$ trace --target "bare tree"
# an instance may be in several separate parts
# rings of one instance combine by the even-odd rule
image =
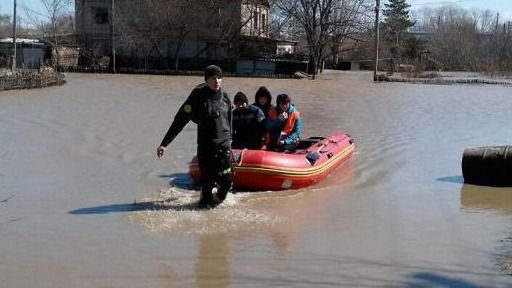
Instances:
[[[276,6],[276,10],[283,14],[282,18],[287,18],[291,19],[290,24],[291,31],[298,31],[303,34],[305,39],[310,58],[310,71],[315,78],[330,47],[332,54],[337,54],[340,50],[343,41],[355,33],[358,28],[364,26],[363,15],[368,1],[350,0],[301,0],[297,1],[291,0],[274,0],[272,4]]]
[[[283,13],[275,3],[275,0],[270,2],[270,11],[271,15],[270,28],[271,37],[275,39],[286,39],[290,38],[290,31],[292,26],[291,24],[292,16],[289,14]]]
[[[40,30],[39,34],[43,36],[43,38],[49,36],[53,38],[57,35],[70,34],[74,33],[74,16],[71,14],[62,14],[57,17],[55,23],[48,22],[42,21],[36,28]]]
[[[332,57],[332,61],[334,65],[337,65],[339,60],[339,56],[346,52],[359,48],[359,43],[368,43],[366,31],[372,30],[372,1],[364,0],[343,0],[341,1],[340,9],[336,10],[334,14],[333,21],[335,23],[333,31],[331,34],[331,40],[328,53],[325,57]]]
[[[69,14],[71,4],[71,0],[40,0],[43,5],[45,9],[45,15],[47,19],[51,26],[51,32],[53,39],[53,43],[57,48],[58,44],[58,27],[59,27],[58,23],[59,19],[62,19],[63,14]]]
[[[116,32],[119,33],[124,44],[137,50],[141,50],[145,57],[155,53],[158,57],[163,58],[171,54],[174,61],[174,69],[179,71],[179,63],[183,47],[192,32],[196,30],[198,25],[205,18],[200,16],[200,11],[196,11],[193,1],[167,0],[152,0],[140,1],[136,0],[130,2],[129,5],[124,5],[117,9],[115,19]]]
[[[175,66],[174,64],[175,71],[179,71],[179,61],[182,49],[188,37],[196,28],[197,21],[196,21],[194,16],[197,16],[195,12],[191,7],[191,1],[186,1],[174,0],[172,1],[167,1],[172,3],[172,6],[166,6],[166,16],[164,19],[173,36],[175,40],[175,45],[174,54]]]
[[[11,33],[12,35],[12,26],[11,17],[8,15],[0,15],[0,38],[8,37],[7,36]]]
[[[74,33],[74,20],[71,10],[72,0],[39,0],[44,8],[43,11],[36,11],[24,5],[22,6],[28,19],[32,26],[39,30],[39,34],[44,38],[49,38],[52,45],[55,58],[53,62],[54,67],[58,65],[59,53],[59,45],[58,36],[61,34]]]
[[[150,5],[154,2],[150,0],[146,2],[140,1],[131,1],[127,3],[129,5],[120,5],[115,11],[114,19],[114,24],[116,28],[116,32],[120,34],[118,38],[126,48],[135,48],[136,51],[142,51],[145,57],[148,55],[155,45],[158,47],[159,38],[158,29],[160,28],[158,24],[154,19],[157,19],[157,15],[158,9],[150,9]]]
[[[314,80],[324,54],[324,51],[329,41],[329,34],[332,27],[330,23],[331,17],[334,11],[334,6],[337,1],[329,0],[315,0],[311,1],[303,0],[298,1],[288,0],[282,0],[273,2],[281,12],[293,19],[294,24],[303,30],[307,43],[310,59],[310,67]]]
[[[493,13],[488,10],[468,10],[455,6],[446,6],[434,9],[422,9],[416,12],[418,22],[414,30],[424,32],[427,36],[427,47],[432,57],[443,68],[449,70],[494,71],[512,71],[512,59],[511,55],[512,47],[512,38],[511,24],[501,22],[498,13]]]
[[[486,10],[474,9],[470,11],[471,13],[472,18],[473,18],[477,25],[477,29],[481,32],[488,32],[492,30],[494,25],[493,25],[495,13],[494,13],[490,10]]]
[[[496,24],[495,29],[493,33],[494,43],[494,65],[496,72],[512,71],[512,33],[511,28],[512,22],[504,23],[499,22],[499,13],[496,18]]]
[[[267,10],[266,1],[258,0],[244,0],[240,2],[236,1],[216,0],[209,0],[207,10],[211,12],[212,25],[216,28],[222,44],[226,47],[228,59],[237,55],[232,52],[240,50],[235,45],[240,44],[241,35],[252,36],[267,36],[269,33],[267,23],[259,23],[261,10]]]
[[[140,50],[144,53],[145,57],[152,53],[159,57],[173,56],[175,70],[179,70],[179,62],[185,46],[189,45],[187,52],[196,49],[193,57],[197,56],[209,49],[214,45],[221,48],[228,58],[237,56],[239,40],[244,33],[249,33],[254,36],[259,36],[263,33],[268,33],[268,29],[248,29],[254,18],[264,7],[264,0],[246,0],[241,2],[225,0],[193,0],[189,1],[175,0],[132,0],[116,10],[115,22],[116,30],[124,44]],[[191,42],[204,43],[204,47],[189,47]],[[203,40],[197,42],[197,38]]]
[[[0,39],[2,38],[9,37],[9,35],[12,35],[12,26],[11,17],[8,15],[4,15],[0,14]],[[0,53],[0,70],[8,66],[9,62],[8,60],[10,55]],[[0,77],[2,73],[0,71]]]

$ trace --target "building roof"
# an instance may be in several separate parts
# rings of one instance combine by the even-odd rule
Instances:
[[[253,4],[255,2],[259,2],[259,4],[263,5],[270,8],[270,2],[267,0],[245,0],[242,2],[244,2],[248,4]]]
[[[17,38],[16,39],[16,43],[24,43],[36,45],[45,45],[37,39],[18,38]],[[2,38],[4,39],[0,39],[0,43],[13,43],[13,38]]]

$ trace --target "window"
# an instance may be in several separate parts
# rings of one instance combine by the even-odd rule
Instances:
[[[257,30],[258,28],[258,16],[259,16],[257,11],[254,11],[253,13],[253,17],[254,29]]]
[[[108,22],[109,16],[109,12],[107,8],[95,8],[94,10],[95,24],[107,24]]]
[[[262,17],[261,21],[262,25],[262,32],[265,33],[267,32],[267,30],[266,15],[264,14],[261,15]]]

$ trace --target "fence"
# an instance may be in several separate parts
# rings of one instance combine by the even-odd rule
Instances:
[[[11,74],[6,74],[2,76],[0,72],[0,90],[24,89],[45,87],[55,85],[61,85],[65,82],[63,73],[52,71],[28,71],[24,70]]]

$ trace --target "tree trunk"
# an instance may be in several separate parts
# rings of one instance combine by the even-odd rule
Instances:
[[[178,43],[175,51],[174,58],[175,59],[174,68],[176,72],[179,71],[179,63],[180,57],[179,57],[181,49],[182,44],[180,43]]]
[[[309,69],[308,73],[312,75],[312,77],[313,81],[316,77],[317,63],[315,57],[311,56],[310,57],[310,62],[309,60],[310,66],[309,64]]]

